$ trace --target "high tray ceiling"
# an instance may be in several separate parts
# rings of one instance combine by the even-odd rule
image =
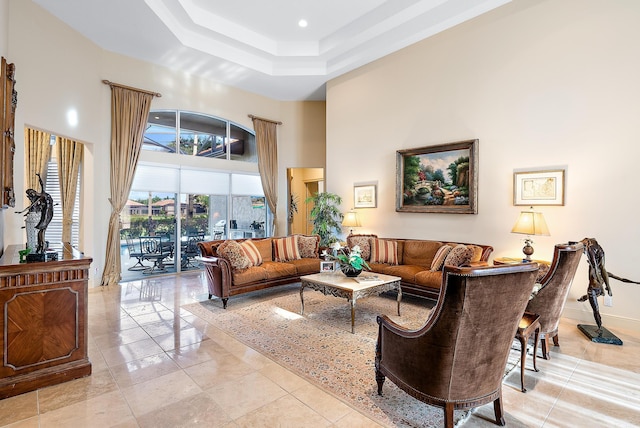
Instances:
[[[278,100],[325,100],[325,84],[328,80],[480,15],[512,0],[234,0],[32,0],[105,50],[183,71]],[[306,29],[298,26],[300,18],[308,22]]]

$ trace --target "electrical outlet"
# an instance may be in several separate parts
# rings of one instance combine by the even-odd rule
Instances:
[[[610,307],[614,306],[613,305],[613,297],[608,295],[605,295],[604,298],[604,305]]]

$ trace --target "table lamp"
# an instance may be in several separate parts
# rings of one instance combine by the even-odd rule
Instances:
[[[522,211],[516,223],[510,232],[528,235],[525,241],[525,245],[522,250],[525,255],[523,261],[530,262],[531,260],[531,256],[534,252],[534,248],[530,245],[534,242],[530,238],[531,235],[540,235],[549,236],[550,234],[546,222],[542,213],[533,211],[533,207],[531,207],[529,211]]]
[[[352,235],[353,233],[353,227],[361,227],[360,221],[357,212],[353,211],[348,211],[350,212],[345,213],[344,218],[343,216],[342,226],[351,228],[349,234]]]

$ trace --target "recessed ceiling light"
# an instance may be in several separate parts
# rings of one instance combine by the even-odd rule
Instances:
[[[308,22],[304,19],[300,19],[298,23],[299,27],[304,28],[308,26]]]

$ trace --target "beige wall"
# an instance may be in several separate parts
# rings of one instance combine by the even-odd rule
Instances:
[[[637,167],[640,156],[639,132],[640,102],[640,57],[638,53],[640,2],[633,0],[516,0],[492,12],[329,82],[327,90],[327,190],[342,195],[348,208],[354,182],[378,181],[378,209],[360,209],[363,231],[391,237],[415,237],[469,241],[493,245],[495,256],[519,256],[523,244],[520,236],[509,233],[522,207],[512,206],[512,176],[515,168],[567,167],[565,207],[536,207],[545,214],[552,236],[535,238],[536,257],[550,259],[554,244],[594,236],[605,250],[608,271],[640,282],[637,251],[640,234]],[[477,215],[395,213],[395,150],[479,138],[479,207]],[[640,287],[612,280],[613,307],[600,306],[606,327],[640,329],[637,305],[640,300]],[[564,314],[594,324],[589,304],[575,302],[587,289],[587,264],[583,257]]]
[[[206,80],[102,50],[30,1],[12,0],[9,4],[8,26],[9,30],[8,52],[16,66],[19,96],[16,114],[16,141],[17,145],[15,179],[18,208],[24,204],[24,155],[24,126],[31,126],[82,141],[87,145],[85,165],[82,217],[83,226],[81,245],[86,254],[94,257],[91,274],[94,284],[99,281],[103,268],[109,210],[109,193],[110,90],[101,79],[162,93],[162,97],[153,99],[152,109],[180,109],[207,113],[228,119],[251,129],[250,114],[281,121],[283,125],[279,127],[279,187],[278,230],[286,231],[286,167],[307,166],[301,159],[312,157],[311,166],[324,166],[324,103],[280,102]],[[5,245],[24,242],[21,216],[5,214]],[[211,167],[219,169],[230,168],[236,171],[257,171],[257,166],[238,162],[227,164],[213,162]],[[169,159],[146,153],[140,159],[147,160],[177,162],[176,157]],[[180,161],[185,165],[204,166],[203,160],[187,158]],[[79,119],[75,126],[68,123],[67,115],[70,110],[76,111]]]
[[[0,28],[0,56],[5,57],[10,63],[12,58],[8,58],[7,52],[8,48],[8,25],[5,24],[8,22],[8,0],[0,0],[0,23],[4,24]],[[0,256],[3,252],[4,246],[4,229],[5,217],[8,210],[0,210]]]

